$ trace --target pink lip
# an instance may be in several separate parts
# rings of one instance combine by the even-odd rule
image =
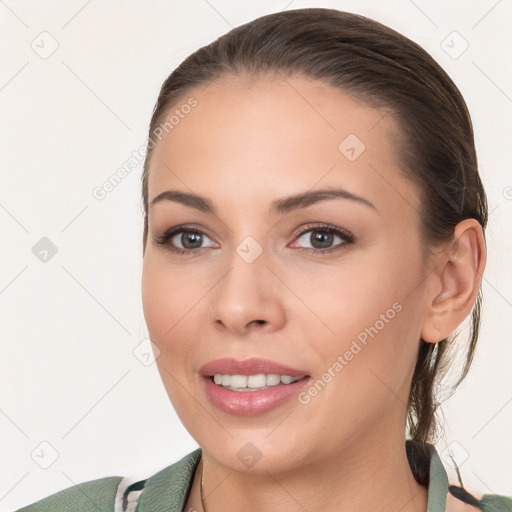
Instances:
[[[216,374],[237,375],[253,375],[261,373],[268,374],[273,373],[283,375],[288,375],[295,378],[309,374],[305,370],[295,369],[289,367],[273,361],[259,358],[252,358],[244,360],[237,360],[233,358],[222,358],[207,363],[200,368],[199,373],[204,376],[209,377]]]
[[[273,409],[283,404],[300,392],[310,382],[311,378],[306,371],[295,369],[269,360],[254,358],[242,361],[231,358],[224,358],[207,363],[201,367],[200,372],[202,374],[205,394],[213,405],[222,411],[231,414],[247,416],[253,416]],[[244,392],[232,391],[214,383],[212,376],[216,374],[243,375],[254,375],[259,373],[286,375],[296,378],[305,377],[298,381],[290,384],[279,384],[260,391],[250,391]]]

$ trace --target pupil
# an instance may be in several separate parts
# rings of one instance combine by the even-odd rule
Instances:
[[[333,234],[320,231],[315,231],[313,232],[312,233],[312,244],[315,248],[315,243],[313,242],[320,242],[320,248],[330,247],[329,246],[333,240]],[[313,234],[316,233],[316,235]]]
[[[188,233],[184,233],[181,238],[182,238],[181,243],[182,241],[183,246],[188,249],[191,248],[197,248],[201,246],[201,234],[197,233],[190,232]],[[192,242],[192,246],[187,246],[188,242]]]

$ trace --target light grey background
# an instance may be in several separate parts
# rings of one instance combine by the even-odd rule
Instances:
[[[284,9],[316,6],[331,7],[361,13],[391,26],[422,45],[446,69],[464,94],[473,118],[481,174],[489,196],[488,263],[484,279],[484,321],[475,361],[466,381],[443,407],[447,434],[437,445],[453,483],[457,481],[445,448],[449,446],[459,462],[466,487],[477,493],[512,494],[512,374],[512,279],[511,275],[512,183],[509,158],[512,83],[510,22],[512,11],[511,0],[453,1],[261,1],[193,0],[172,2],[91,0],[51,2],[0,0],[0,228],[1,234],[0,305],[0,511],[12,510],[79,482],[111,475],[148,476],[182,457],[197,446],[174,413],[154,365],[143,364],[145,329],[140,296],[142,249],[142,211],[140,199],[141,154],[153,105],[163,80],[186,55],[235,26],[259,16]],[[92,195],[123,165],[127,170],[124,179],[101,200]],[[53,256],[47,241],[39,242],[45,236],[57,247]]]

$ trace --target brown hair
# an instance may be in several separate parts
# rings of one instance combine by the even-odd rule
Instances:
[[[169,76],[162,85],[152,116],[149,132],[151,136],[169,111],[194,88],[229,74],[248,74],[256,77],[261,74],[297,75],[322,81],[360,98],[372,106],[389,110],[401,127],[400,156],[404,175],[417,185],[421,198],[420,214],[423,238],[428,249],[453,240],[455,225],[467,218],[475,218],[485,231],[488,216],[486,195],[478,173],[471,119],[463,97],[448,75],[424,49],[401,34],[371,19],[359,15],[326,8],[305,8],[270,14],[235,28],[188,56]],[[434,344],[421,340],[411,386],[408,408],[409,437],[420,447],[421,443],[432,441],[438,430],[435,414],[438,404],[435,386],[446,360],[446,343],[454,341],[459,332]],[[464,365],[452,392],[465,377],[472,361],[480,327],[481,287],[472,310],[470,332]],[[144,252],[148,233],[148,169],[152,151],[149,144],[142,179],[142,190],[144,213]]]

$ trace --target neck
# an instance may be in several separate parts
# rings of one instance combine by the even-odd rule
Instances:
[[[204,477],[204,496],[205,512],[266,511],[278,509],[282,512],[305,510],[313,512],[376,510],[399,510],[403,512],[425,512],[427,504],[427,489],[417,484],[408,462],[405,449],[405,442],[402,438],[392,443],[388,442],[375,445],[365,442],[368,448],[362,452],[360,442],[352,443],[350,447],[329,457],[322,458],[321,462],[313,463],[281,473],[266,471],[262,474],[240,473],[220,465],[204,451],[185,510],[204,510],[201,504],[201,472]]]

